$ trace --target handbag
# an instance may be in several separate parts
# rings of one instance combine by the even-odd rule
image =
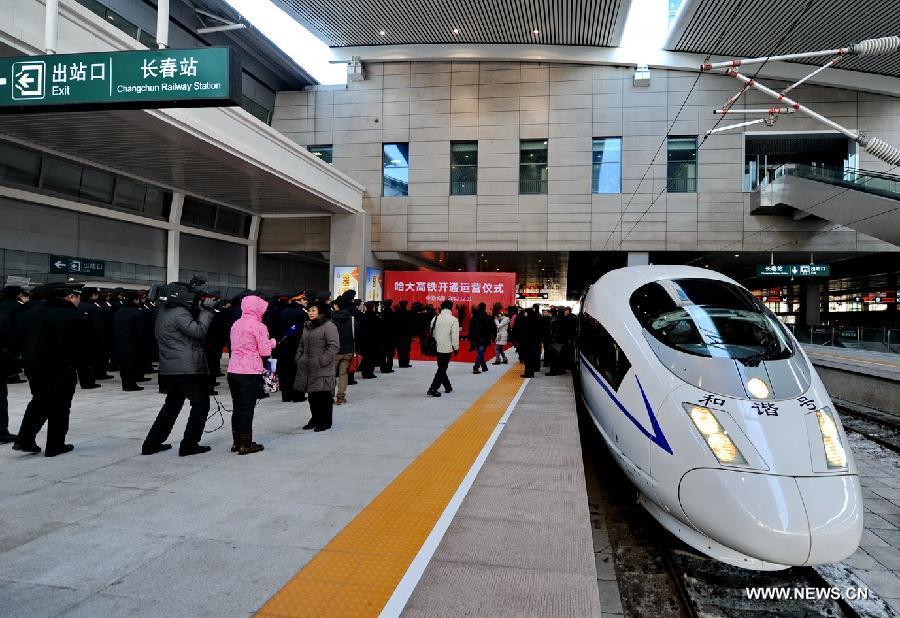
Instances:
[[[432,322],[428,336],[423,339],[420,346],[421,353],[426,356],[437,356],[438,353],[436,340],[434,336],[434,330],[437,318],[436,316]]]
[[[353,355],[348,365],[347,373],[353,373],[359,370],[361,363],[361,356],[354,351]],[[355,325],[356,317],[351,315],[351,330],[353,338],[353,344],[355,350],[357,343]]]

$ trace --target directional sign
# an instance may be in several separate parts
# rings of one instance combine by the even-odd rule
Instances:
[[[241,66],[228,47],[209,47],[181,50],[171,49],[5,58],[0,58],[0,112],[50,111],[215,106],[239,105],[241,100]]]
[[[105,261],[78,257],[50,255],[50,274],[73,274],[96,277],[105,277]]]
[[[830,265],[801,264],[795,265],[775,264],[770,265],[757,265],[757,276],[784,276],[807,277],[825,277],[830,276]]]

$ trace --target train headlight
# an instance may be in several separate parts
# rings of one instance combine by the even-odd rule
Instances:
[[[838,431],[837,426],[829,410],[825,408],[816,411],[816,415],[820,432],[823,440],[827,463],[829,468],[845,468],[847,464],[846,454],[841,442],[840,435]]]
[[[765,381],[757,377],[751,377],[746,384],[746,389],[750,395],[757,399],[764,399],[768,398],[770,394],[770,390]]]
[[[715,457],[721,464],[746,465],[746,460],[725,430],[718,421],[713,411],[708,408],[685,402],[683,405],[694,425],[701,435]]]

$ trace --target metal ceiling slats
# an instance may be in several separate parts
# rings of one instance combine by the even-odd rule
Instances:
[[[841,47],[866,39],[900,34],[900,0],[814,0],[804,15],[805,2],[787,2],[779,0],[696,0],[697,8],[672,49],[678,51],[741,57],[762,56]],[[836,67],[900,77],[900,52],[884,56],[842,58]],[[823,65],[829,58],[805,60],[804,64]]]
[[[280,0],[281,4],[302,23],[321,36],[332,47],[396,44],[461,43],[484,44],[492,43],[527,44],[535,42],[534,29],[540,30],[539,43],[562,45],[609,46],[618,21],[625,18],[621,7],[623,0],[457,0],[453,2],[446,0]],[[456,26],[461,30],[459,36],[451,33]],[[383,29],[387,34],[383,37],[378,33]]]

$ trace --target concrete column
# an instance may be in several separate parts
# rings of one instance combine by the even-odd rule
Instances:
[[[184,194],[180,193],[173,193],[169,216],[169,228],[167,232],[167,252],[166,275],[167,283],[178,281],[180,274],[180,224],[184,200]]]
[[[339,266],[356,266],[359,270],[360,288],[357,291],[357,298],[363,298],[364,292],[366,267],[382,268],[382,264],[375,257],[371,250],[371,218],[363,212],[354,214],[336,214],[331,216],[330,235],[329,268],[329,288],[333,291],[335,275],[335,268]]]
[[[58,38],[58,24],[59,0],[46,0],[45,11],[44,48],[45,54],[55,54],[57,50]]]
[[[158,0],[157,5],[157,27],[156,40],[159,48],[163,49],[168,46],[170,15],[170,0]]]
[[[251,220],[249,239],[252,243],[247,246],[247,289],[255,290],[257,286],[257,269],[258,241],[261,217],[255,214]]]
[[[649,265],[649,252],[628,252],[627,257],[627,266]]]
[[[801,285],[800,292],[800,317],[803,326],[812,327],[821,325],[820,295],[822,284],[818,283],[809,282]]]

